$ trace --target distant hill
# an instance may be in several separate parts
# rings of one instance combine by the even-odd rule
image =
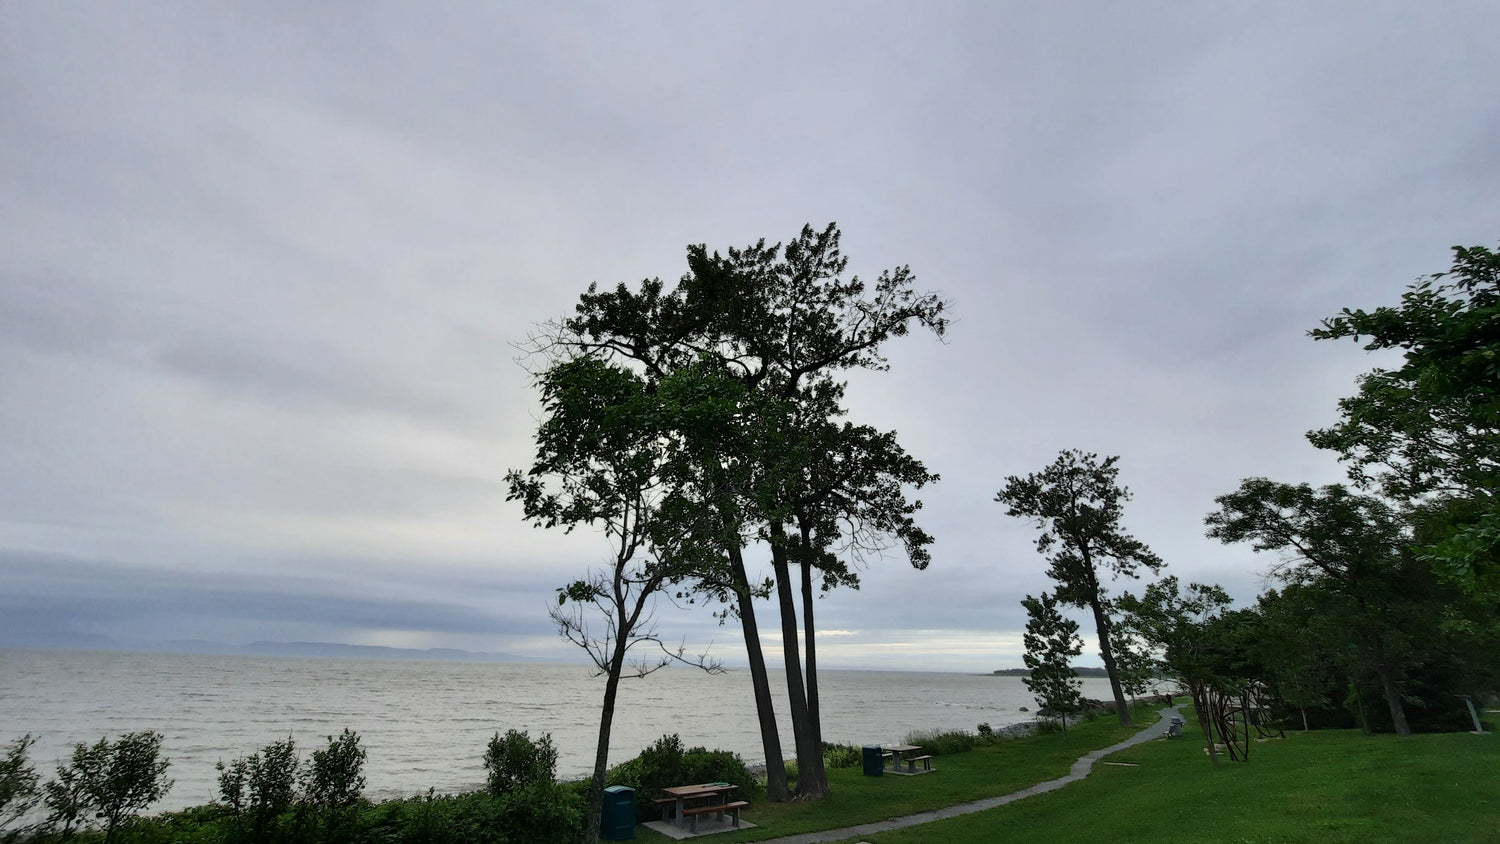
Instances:
[[[369,659],[502,662],[525,661],[525,658],[513,654],[494,652],[475,652],[445,648],[415,649],[330,643],[302,642],[281,643],[260,641],[236,651],[256,655]]]
[[[1089,666],[1072,666],[1076,676],[1086,678],[1104,678],[1108,676],[1107,672],[1103,667]],[[993,674],[997,676],[1015,676],[1020,677],[1029,676],[1031,670],[1024,668],[995,670]]]
[[[416,649],[315,642],[278,642],[260,641],[245,645],[235,645],[203,640],[146,641],[138,640],[121,640],[99,635],[50,634],[0,639],[0,647],[76,650],[127,651],[151,653],[209,654],[360,659],[488,662],[526,662],[529,658],[502,652],[475,652],[445,648]]]

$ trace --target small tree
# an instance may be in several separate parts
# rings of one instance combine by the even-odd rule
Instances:
[[[52,813],[51,822],[63,821],[63,835],[70,835],[76,825],[88,824],[90,815],[104,822],[106,842],[113,841],[116,831],[122,823],[162,798],[174,783],[165,776],[171,760],[160,756],[162,735],[153,731],[123,734],[114,743],[102,738],[96,745],[76,744],[69,765],[57,767],[58,779],[47,783],[45,800]]]
[[[484,764],[487,771],[487,787],[491,794],[497,797],[529,784],[554,782],[557,756],[550,733],[544,733],[533,743],[526,731],[507,730],[503,738],[497,731],[488,744],[484,758]]]
[[[1080,710],[1082,701],[1081,683],[1071,665],[1071,660],[1081,653],[1083,643],[1078,635],[1079,623],[1063,616],[1058,609],[1057,597],[1044,592],[1039,599],[1028,595],[1022,602],[1028,613],[1028,621],[1023,640],[1026,648],[1023,660],[1030,673],[1022,681],[1037,698],[1042,709],[1058,713],[1065,733],[1068,714]]]
[[[24,819],[40,799],[39,777],[27,759],[28,749],[36,742],[29,733],[9,743],[0,762],[0,837],[10,840],[28,830],[28,826],[20,825],[15,829],[10,828]]]

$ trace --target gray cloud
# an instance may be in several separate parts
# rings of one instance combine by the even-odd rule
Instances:
[[[605,556],[602,539],[532,530],[503,499],[503,472],[529,464],[537,401],[513,347],[540,321],[566,314],[586,285],[680,275],[685,244],[740,245],[836,219],[860,275],[903,264],[955,302],[957,321],[944,344],[914,335],[891,347],[891,372],[852,375],[852,416],[890,429],[945,479],[922,496],[937,556],[926,573],[893,559],[871,566],[860,591],[830,594],[818,610],[852,662],[965,640],[995,643],[993,659],[952,644],[953,663],[983,669],[1019,659],[1001,644],[1023,623],[1018,598],[1047,587],[1028,529],[990,500],[1007,475],[1039,470],[1063,447],[1121,454],[1130,528],[1185,578],[1224,582],[1244,601],[1254,596],[1265,561],[1203,538],[1201,517],[1245,475],[1326,482],[1340,478],[1338,463],[1302,440],[1380,358],[1304,335],[1340,307],[1391,303],[1416,275],[1445,268],[1450,244],[1494,243],[1497,205],[1488,181],[1500,151],[1494,4],[1275,4],[1252,7],[839,4],[590,4],[544,9],[489,4],[235,7],[45,3],[8,7],[0,38],[0,492],[0,561],[10,628],[49,624],[82,635],[284,638],[410,635],[467,648],[487,636],[550,641],[544,599]],[[702,613],[661,612],[662,622],[687,639],[731,639]]]

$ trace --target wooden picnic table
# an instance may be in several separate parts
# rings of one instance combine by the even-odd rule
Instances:
[[[892,753],[893,770],[899,772],[901,769],[901,761],[904,754],[916,755],[922,749],[921,746],[905,745],[884,745],[881,750]]]
[[[685,814],[693,814],[693,826],[696,827],[697,814],[715,810],[722,816],[723,810],[730,807],[726,798],[739,788],[735,784],[717,782],[664,788],[663,792],[673,799],[668,805],[673,809],[671,819],[674,826],[681,828]],[[687,805],[688,801],[707,800],[706,804],[690,809]],[[735,818],[737,823],[739,806],[735,806]]]

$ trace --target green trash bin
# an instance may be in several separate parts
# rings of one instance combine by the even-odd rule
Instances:
[[[625,786],[609,786],[604,791],[601,818],[601,838],[605,840],[628,840],[634,838],[635,818],[635,789]]]
[[[865,776],[882,776],[884,767],[882,747],[877,746],[863,746],[863,771]]]

